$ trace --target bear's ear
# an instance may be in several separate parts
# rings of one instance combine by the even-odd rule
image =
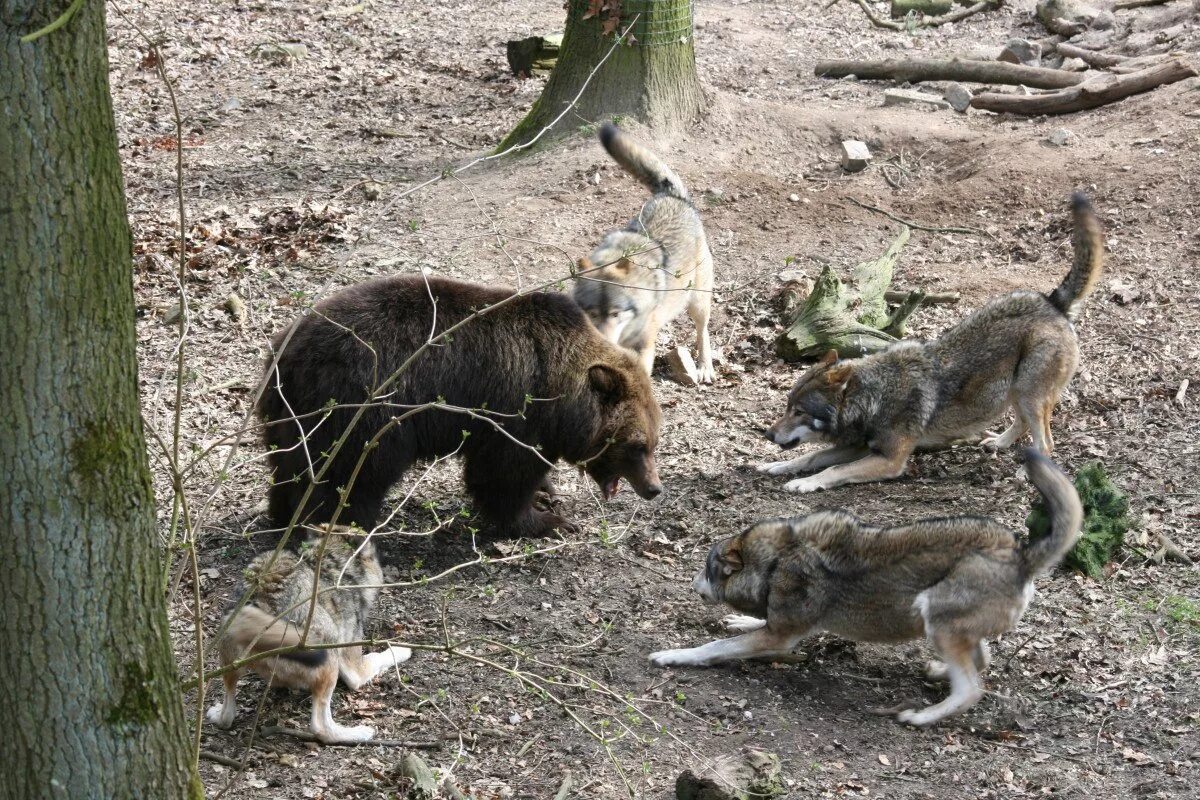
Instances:
[[[851,376],[853,369],[851,364],[847,362],[841,362],[827,369],[824,375],[824,379],[827,385],[833,388],[840,388],[847,384]]]
[[[576,265],[580,274],[588,273],[594,270],[594,266],[588,257],[581,257],[577,259]]]
[[[604,403],[614,403],[622,399],[626,393],[625,378],[618,370],[607,364],[599,363],[590,367],[588,373],[590,385]]]

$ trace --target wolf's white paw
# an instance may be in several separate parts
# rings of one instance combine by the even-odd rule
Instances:
[[[918,727],[924,727],[932,724],[938,721],[941,717],[936,713],[927,713],[931,710],[927,708],[920,710],[910,709],[902,710],[896,715],[896,719],[900,722]]]
[[[315,732],[320,741],[327,744],[336,743],[359,743],[369,741],[374,737],[374,728],[364,725],[348,727],[335,724],[331,729],[323,733]]]
[[[716,376],[714,367],[711,361],[707,363],[701,364],[697,367],[697,381],[701,384],[710,384],[714,382]]]
[[[412,655],[411,649],[400,646],[390,646],[388,651],[392,660],[392,664],[398,664],[408,661]]]
[[[783,486],[786,491],[798,493],[809,493],[821,490],[826,488],[820,481],[813,477],[806,477],[790,481]]]
[[[206,719],[211,723],[222,729],[227,729],[231,727],[236,717],[237,711],[236,705],[232,703],[217,703],[210,707],[206,713]]]
[[[658,651],[650,654],[649,660],[656,665],[661,667],[678,666],[695,666],[702,665],[701,661],[697,659],[693,648],[677,649]]]
[[[776,476],[790,474],[800,471],[796,465],[799,459],[790,459],[786,460],[756,464],[756,470],[769,475]]]
[[[944,662],[937,660],[930,660],[926,665],[925,670],[925,674],[928,679],[934,681],[943,681],[948,680],[948,667]]]
[[[736,614],[732,614],[724,617],[721,622],[724,627],[731,632],[740,633],[745,633],[760,629],[766,626],[766,621],[759,618],[747,615]]]

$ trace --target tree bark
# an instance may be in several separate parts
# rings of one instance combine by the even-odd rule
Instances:
[[[861,79],[883,79],[913,83],[928,81],[954,81],[1024,85],[1034,88],[1058,89],[1080,84],[1085,78],[1080,74],[1061,70],[990,61],[919,59],[887,59],[883,60],[832,60],[817,62],[813,73],[819,77],[837,78],[854,75]]]
[[[161,586],[153,498],[138,402],[130,237],[109,90],[103,1],[85,2],[65,25],[29,44],[18,39],[60,16],[70,3],[8,0],[0,7],[0,247],[0,407],[0,620],[0,703],[8,721],[0,741],[0,796],[7,798],[203,798],[203,791],[188,754],[187,733]]]
[[[1189,62],[1181,58],[1174,58],[1161,64],[1136,72],[1122,75],[1101,75],[1076,86],[1044,94],[1027,96],[996,93],[982,93],[971,99],[971,107],[997,112],[1009,112],[1032,116],[1070,113],[1097,107],[1168,84],[1196,76],[1198,72]]]
[[[623,14],[610,35],[603,32],[613,24],[599,15],[584,19],[592,4],[587,0],[569,0],[566,27],[557,63],[541,95],[525,117],[497,148],[501,151],[530,142],[578,98],[573,109],[547,131],[539,141],[560,136],[579,127],[582,121],[598,123],[616,116],[632,116],[653,127],[668,129],[692,122],[703,112],[704,100],[696,73],[693,36],[690,24],[692,0],[659,0],[653,3],[624,3]],[[619,44],[602,66],[597,67],[613,47],[618,35],[632,25],[633,41]],[[676,32],[668,42],[664,39],[669,32]]]

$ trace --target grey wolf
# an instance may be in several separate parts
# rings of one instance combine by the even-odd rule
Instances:
[[[789,653],[807,633],[822,630],[858,641],[887,643],[926,637],[942,659],[928,666],[931,678],[949,678],[951,693],[945,700],[924,709],[899,711],[898,720],[923,727],[970,708],[982,697],[981,676],[989,664],[988,640],[1014,628],[1034,594],[1034,580],[1051,569],[1077,541],[1083,508],[1071,482],[1046,458],[1030,448],[1026,453],[1026,469],[1050,510],[1051,530],[1043,539],[1022,544],[1015,534],[993,520],[980,517],[929,519],[892,528],[871,527],[846,511],[825,511],[806,516],[763,521],[714,545],[692,585],[707,603],[725,603],[742,614],[729,617],[726,624],[744,634],[693,648],[653,652],[649,660],[660,666],[712,665],[734,659],[775,657]]]
[[[1074,262],[1061,284],[1047,295],[1021,290],[989,302],[931,343],[901,342],[882,352],[858,359],[840,360],[833,350],[799,377],[788,396],[785,414],[767,430],[766,437],[787,450],[803,442],[824,442],[833,446],[795,459],[758,465],[759,470],[775,476],[815,471],[812,476],[795,479],[784,485],[788,491],[809,492],[848,484],[895,478],[903,473],[908,457],[917,447],[935,447],[979,434],[1011,407],[1017,418],[1003,433],[987,435],[982,444],[997,448],[1011,447],[1028,431],[1036,449],[1047,455],[1054,448],[1049,421],[1062,392],[1078,366],[1079,349],[1073,321],[1100,274],[1104,257],[1102,231],[1087,199],[1078,194],[1073,198]]]
[[[603,125],[599,134],[602,144],[615,161],[654,193],[625,229],[609,232],[587,258],[580,258],[573,296],[603,335],[610,340],[637,352],[648,375],[652,370],[658,330],[686,309],[695,326],[698,380],[709,384],[715,377],[708,329],[713,289],[713,261],[700,218],[681,179],[657,157],[611,124]]]
[[[220,664],[224,667],[253,655],[302,644],[302,637],[315,587],[320,587],[305,644],[328,645],[362,641],[366,620],[377,599],[382,574],[371,539],[342,526],[309,530],[300,551],[267,552],[255,558],[247,569],[245,583],[238,596],[251,592],[245,605],[230,612],[224,621],[225,632],[219,644]],[[381,672],[410,658],[411,650],[395,646],[378,653],[363,654],[361,644],[346,647],[323,649],[298,649],[250,662],[246,667],[224,673],[224,699],[209,709],[207,719],[221,728],[230,728],[237,714],[236,689],[240,676],[250,669],[274,685],[312,692],[311,731],[324,743],[364,742],[372,738],[373,730],[367,726],[345,727],[333,721],[330,702],[339,677],[353,691]]]
[[[654,456],[662,417],[647,378],[632,355],[603,338],[569,296],[544,291],[524,294],[447,279],[410,275],[368,281],[335,293],[274,338],[274,349],[279,355],[258,405],[275,479],[268,496],[270,515],[282,526],[296,516],[300,522],[354,522],[367,529],[375,525],[387,492],[414,462],[457,453],[465,460],[464,481],[477,509],[498,535],[537,536],[567,524],[561,516],[535,508],[532,501],[556,459],[577,463],[598,483],[607,500],[625,478],[644,499],[661,493]],[[362,415],[341,450],[333,450],[357,413]],[[322,468],[326,472],[314,486],[311,480]],[[433,406],[404,416],[425,403]],[[465,320],[443,339],[437,337]]]

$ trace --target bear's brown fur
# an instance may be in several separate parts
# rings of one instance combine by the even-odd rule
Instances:
[[[533,508],[534,493],[546,482],[549,464],[561,459],[581,465],[609,498],[624,477],[643,498],[661,493],[654,458],[661,416],[645,374],[633,356],[604,339],[567,295],[538,292],[514,297],[512,291],[445,279],[409,275],[366,281],[329,297],[274,338],[273,349],[279,355],[258,405],[275,477],[269,493],[269,511],[277,524],[333,522],[343,490],[347,502],[335,521],[375,526],[387,491],[414,462],[456,453],[465,459],[464,478],[477,510],[503,535],[537,536],[564,524],[562,517]],[[330,463],[329,455],[357,413],[362,415]],[[423,409],[399,420],[416,405],[442,402],[446,408]],[[441,334],[478,311],[478,315],[450,333]],[[377,443],[363,456],[365,445],[377,437]],[[319,483],[309,477],[325,468]],[[473,416],[449,408],[474,409]]]

